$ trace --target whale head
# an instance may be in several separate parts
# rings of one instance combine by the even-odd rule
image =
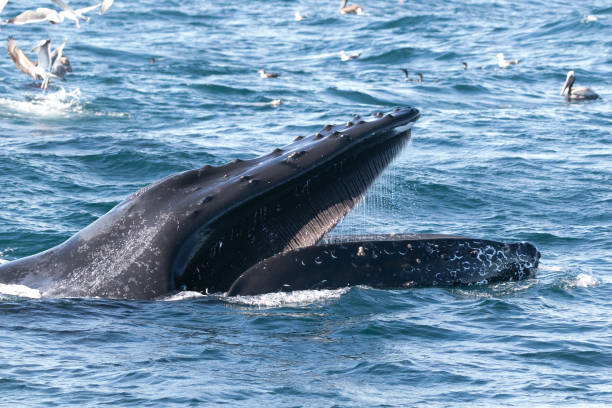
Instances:
[[[314,134],[306,137],[297,137],[293,143],[253,160],[236,161],[221,167],[207,167],[182,174],[161,183],[160,187],[185,183],[180,207],[184,208],[184,226],[190,225],[172,257],[171,276],[173,289],[188,288],[203,291],[226,291],[237,276],[256,262],[277,253],[314,244],[341,220],[362,197],[369,186],[401,149],[410,136],[410,128],[419,116],[419,111],[412,108],[396,110],[384,115],[379,113],[373,120],[365,121],[358,117],[341,125],[327,125]]]
[[[172,175],[141,189],[63,243],[44,252],[0,266],[0,282],[24,284],[40,290],[46,296],[95,296],[115,298],[149,299],[180,289],[214,292],[225,292],[242,272],[263,259],[280,252],[314,244],[341,220],[363,196],[369,186],[398,153],[410,136],[410,128],[419,116],[419,110],[404,107],[385,114],[378,113],[368,122],[356,116],[344,124],[326,126],[313,135],[295,138],[294,142],[260,157],[248,160],[235,160],[225,165],[204,167]]]

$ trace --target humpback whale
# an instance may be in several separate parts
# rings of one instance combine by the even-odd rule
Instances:
[[[377,248],[393,252],[393,245],[374,239],[357,243],[332,243],[330,248],[315,246],[361,199],[370,185],[398,153],[409,139],[412,125],[421,114],[416,108],[398,108],[385,114],[378,112],[368,122],[357,116],[342,124],[325,126],[313,135],[296,137],[294,142],[260,157],[248,160],[237,160],[222,166],[206,166],[166,177],[134,193],[97,220],[57,246],[38,254],[0,265],[0,283],[25,285],[40,291],[43,296],[62,297],[100,297],[134,299],[153,299],[175,291],[227,292],[234,284],[234,293],[244,293],[233,282],[244,273],[243,282],[268,279],[257,264],[278,254],[309,256],[324,251],[336,254],[356,252],[357,260],[347,255],[341,259],[359,266],[363,259],[371,259]],[[380,286],[386,282],[391,286],[413,280],[426,285],[427,279],[418,280],[407,275],[399,279],[379,282],[362,278],[354,280],[336,279],[336,285],[367,283]],[[515,275],[498,270],[499,279],[532,277],[538,261],[526,255],[528,273]],[[329,278],[310,267],[314,278],[302,286],[309,287],[323,280],[334,281],[335,268],[328,268]],[[272,274],[263,290],[277,290],[279,278],[296,289],[297,281]],[[445,266],[423,254],[418,257],[429,274]],[[457,249],[443,249],[448,256],[464,256],[466,263],[475,258],[466,258],[460,242],[452,242]],[[444,246],[439,239],[422,237],[422,244]],[[482,246],[486,252],[487,243],[464,240],[462,245]],[[323,252],[312,259],[315,264],[326,256]],[[397,258],[393,267],[411,262]],[[363,264],[366,275],[374,261]],[[434,278],[429,284],[443,284],[443,279]],[[286,276],[298,271],[290,268],[282,272]],[[406,238],[395,243],[407,247]],[[459,278],[450,283],[469,282]],[[487,279],[494,281],[496,271]],[[384,262],[374,268],[386,268]],[[498,262],[499,258],[491,258],[490,262]],[[525,246],[526,253],[534,250]]]

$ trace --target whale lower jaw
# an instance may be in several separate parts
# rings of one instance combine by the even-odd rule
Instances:
[[[227,296],[246,295],[255,295],[274,292],[316,289],[334,289],[348,286],[363,285],[380,288],[444,287],[467,286],[508,281],[516,281],[535,277],[540,255],[536,248],[528,243],[504,243],[487,240],[441,235],[379,235],[363,237],[342,237],[338,241],[285,252],[264,260],[253,266],[238,278],[227,292]]]

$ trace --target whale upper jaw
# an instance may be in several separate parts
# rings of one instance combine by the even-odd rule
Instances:
[[[374,120],[365,121],[358,117],[342,125],[328,125],[311,136],[298,138],[291,144],[256,159],[233,162],[219,168],[208,168],[218,176],[207,181],[208,188],[202,187],[198,198],[205,194],[205,208],[200,208],[202,221],[184,237],[174,256],[171,271],[172,289],[187,289],[214,292],[225,292],[237,277],[249,267],[261,260],[282,251],[313,245],[342,219],[361,198],[371,183],[393,159],[410,137],[410,128],[419,116],[419,110],[405,107],[386,114],[376,114]]]
[[[344,124],[325,127],[313,135],[297,139],[292,143],[256,159],[235,161],[221,166],[206,166],[170,176],[141,189],[63,243],[41,253],[0,265],[0,284],[23,284],[41,291],[44,296],[99,297],[133,299],[152,299],[178,289],[218,292],[226,291],[240,274],[260,260],[286,250],[314,244],[342,218],[364,194],[370,184],[391,161],[410,137],[409,127],[419,118],[419,110],[405,107],[386,114],[376,114],[374,120],[364,121],[357,117]]]

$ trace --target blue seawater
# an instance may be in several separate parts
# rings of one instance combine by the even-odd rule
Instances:
[[[94,12],[79,31],[72,22],[1,26],[2,38],[13,36],[27,55],[40,39],[51,38],[53,47],[64,41],[74,72],[43,92],[4,55],[0,61],[0,259],[11,260],[51,248],[102,215],[132,192],[169,174],[210,164],[219,165],[236,158],[252,158],[356,113],[364,115],[409,104],[423,111],[409,145],[373,187],[362,204],[338,226],[334,234],[407,232],[444,233],[534,243],[543,254],[537,279],[474,288],[397,290],[375,290],[367,287],[238,298],[180,295],[161,301],[38,298],[28,291],[0,295],[0,405],[9,407],[284,406],[612,406],[612,7],[609,0],[552,0],[360,1],[366,15],[340,15],[337,1],[117,1],[103,17]],[[569,104],[558,94],[568,70],[576,71],[577,84],[592,87],[602,99]],[[28,0],[9,1],[1,17],[7,19],[26,9],[56,6]],[[497,66],[495,56],[500,52],[522,63],[503,69]],[[423,84],[405,81],[401,68],[423,74]],[[341,62],[338,52],[362,52],[358,59]],[[281,73],[277,79],[259,79],[258,69]],[[309,16],[301,21],[294,20],[295,10]],[[74,8],[92,3],[72,0]]]

